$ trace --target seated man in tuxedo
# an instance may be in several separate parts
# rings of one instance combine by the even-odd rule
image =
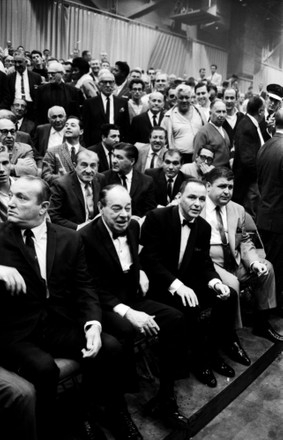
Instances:
[[[166,142],[166,130],[162,127],[156,126],[151,129],[149,137],[149,144],[138,146],[139,154],[138,160],[134,168],[142,173],[147,169],[150,168],[156,168],[162,166],[164,153],[167,151]]]
[[[66,121],[64,129],[64,140],[63,144],[53,146],[47,150],[43,158],[42,167],[42,178],[51,185],[55,180],[71,171],[74,171],[76,164],[76,156],[78,152],[84,149],[80,143],[80,139],[83,133],[82,123],[80,119],[74,116],[70,116]]]
[[[139,334],[150,336],[159,335],[159,370],[160,386],[158,394],[147,407],[154,407],[165,422],[173,426],[186,426],[187,422],[186,418],[179,413],[177,403],[174,396],[174,379],[176,370],[185,361],[185,339],[183,315],[176,309],[145,298],[145,294],[148,286],[147,279],[139,264],[139,236],[140,228],[138,222],[131,218],[131,199],[127,190],[119,184],[106,186],[101,193],[100,205],[101,215],[79,231],[84,243],[89,270],[93,277],[102,308],[102,318],[106,331],[123,341],[128,355],[128,367],[135,369],[135,360],[133,354],[133,345],[136,338]]]
[[[205,207],[201,215],[208,221],[211,226],[212,230],[210,245],[210,255],[214,264],[215,269],[219,274],[222,280],[234,289],[239,295],[240,289],[240,282],[251,279],[255,296],[255,312],[254,333],[269,339],[274,342],[283,341],[283,337],[274,330],[268,320],[268,316],[270,309],[276,308],[276,298],[275,277],[272,264],[267,260],[260,258],[250,237],[246,230],[246,226],[245,222],[246,216],[244,208],[231,200],[233,192],[234,179],[234,175],[232,171],[224,167],[215,168],[206,175],[207,187],[208,195]],[[241,321],[239,318],[237,324],[241,326]]]
[[[66,227],[77,230],[92,220],[98,213],[97,203],[99,198],[100,191],[104,184],[105,177],[101,174],[97,173],[99,158],[95,152],[84,149],[78,153],[76,160],[77,160],[75,170],[55,180],[51,188],[51,198],[49,212],[50,217],[53,223],[59,224]]]
[[[55,403],[60,371],[53,358],[60,357],[76,360],[81,363],[84,387],[82,412],[97,399],[105,406],[106,416],[115,438],[138,440],[142,439],[128,412],[121,385],[124,370],[123,350],[120,342],[112,336],[102,332],[100,304],[92,280],[88,272],[82,240],[75,231],[46,221],[47,210],[49,205],[50,191],[48,184],[37,176],[23,176],[12,184],[8,213],[8,221],[0,225],[0,265],[7,267],[3,277],[5,281],[0,283],[1,290],[0,301],[0,348],[3,356],[1,363],[3,367],[15,372],[33,384],[36,390],[37,410],[37,418],[40,440],[55,438]],[[89,430],[88,438],[107,439],[98,426],[88,426]]]
[[[102,140],[97,144],[88,148],[88,149],[97,153],[99,159],[98,172],[102,172],[112,168],[113,152],[115,144],[120,143],[120,132],[119,127],[115,124],[107,124],[109,123],[101,125],[101,136]]]
[[[16,177],[29,174],[30,175],[37,175],[37,167],[35,162],[32,148],[30,145],[20,142],[16,142],[16,134],[17,132],[15,123],[13,123],[11,119],[0,119],[0,142],[5,148],[6,146],[10,159],[10,172],[11,176]]]
[[[181,172],[182,160],[182,155],[178,150],[174,149],[170,149],[164,153],[162,166],[160,168],[148,169],[145,172],[145,174],[153,178],[154,186],[155,199],[157,204],[161,206],[167,206],[175,197],[178,193],[182,183],[185,179],[185,175]]]
[[[42,160],[47,150],[53,146],[62,145],[64,141],[65,127],[67,116],[64,108],[60,106],[54,106],[49,109],[47,114],[49,123],[47,124],[38,125],[35,130],[34,137],[34,146],[35,158],[38,168],[42,169]]]
[[[218,351],[221,346],[229,347],[237,345],[237,355],[233,357],[241,362],[243,357],[249,361],[248,357],[241,347],[233,326],[233,318],[237,304],[236,292],[223,283],[215,270],[209,254],[211,227],[200,215],[206,199],[206,188],[204,183],[198,179],[192,178],[182,183],[180,190],[179,205],[156,209],[148,213],[142,226],[141,237],[141,260],[142,266],[149,278],[149,297],[181,310],[185,314],[187,329],[187,335],[191,335],[190,342],[193,357],[192,364],[193,371],[199,380],[211,387],[215,387],[217,382],[212,370],[227,377],[233,377],[235,372],[221,357]],[[212,305],[210,328],[207,344],[204,337],[203,329],[199,321],[201,309]]]
[[[134,168],[135,163],[138,161],[138,149],[133,145],[121,142],[121,143],[115,145],[113,153],[113,163],[112,170],[108,170],[103,173],[105,177],[105,185],[114,184],[122,184],[128,191],[132,200],[132,212],[134,216],[142,217],[150,210],[156,208],[156,202],[154,196],[154,190],[152,178],[141,173]]]

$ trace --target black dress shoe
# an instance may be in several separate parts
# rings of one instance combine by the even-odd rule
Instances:
[[[129,413],[126,409],[122,409],[113,415],[113,413],[110,420],[109,418],[109,428],[114,436],[116,440],[143,440],[143,438],[137,427],[132,419],[131,415]]]
[[[219,374],[231,378],[235,376],[235,372],[233,368],[228,365],[220,356],[217,356],[213,358],[211,362],[211,368]]]
[[[238,341],[234,341],[233,343],[226,347],[225,346],[225,351],[230,358],[236,362],[237,362],[243,365],[248,366],[251,364],[251,360],[249,358],[247,354]]]
[[[176,400],[174,396],[163,398],[157,395],[148,402],[145,406],[144,411],[145,415],[156,418],[160,418],[163,420],[164,424],[172,428],[179,429],[187,429],[188,425],[188,419],[183,415],[179,411],[178,406]]]
[[[199,381],[204,384],[212,388],[216,387],[217,385],[217,381],[211,369],[207,367],[203,367],[205,368],[198,368],[194,370],[194,374]]]
[[[254,327],[253,332],[255,335],[263,337],[275,343],[278,342],[283,342],[283,336],[276,332],[273,328],[269,323],[265,323],[262,327],[258,326]]]
[[[100,427],[96,424],[87,420],[85,420],[81,423],[80,430],[80,437],[84,440],[107,440],[106,436]]]

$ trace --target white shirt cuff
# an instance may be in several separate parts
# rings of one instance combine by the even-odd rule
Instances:
[[[213,278],[215,279],[210,280],[208,284],[209,288],[213,289],[213,290],[215,289],[215,285],[218,283],[219,283],[223,284],[221,280],[217,278]]]
[[[102,328],[101,323],[99,321],[93,320],[94,321],[89,321],[85,323],[84,328],[85,333],[88,329],[88,327],[91,327],[93,325],[97,325],[99,327],[100,331],[101,334]]]
[[[130,307],[122,303],[121,303],[117,305],[113,308],[113,311],[118,314],[122,317],[124,317],[127,312],[130,308]]]
[[[170,292],[173,296],[174,294],[183,284],[179,279],[175,279],[171,284],[168,289],[169,293]]]

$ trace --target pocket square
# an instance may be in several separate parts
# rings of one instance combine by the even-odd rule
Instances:
[[[119,113],[122,112],[120,113],[125,112],[125,108],[123,107],[119,109]]]

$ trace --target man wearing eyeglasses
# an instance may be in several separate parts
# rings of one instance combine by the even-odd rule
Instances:
[[[80,89],[78,89],[63,81],[64,71],[64,66],[60,63],[56,61],[51,61],[48,66],[48,83],[43,85],[37,90],[35,106],[36,110],[36,119],[37,125],[48,123],[48,111],[51,107],[56,106],[63,107],[67,115],[72,115],[80,117],[81,109],[84,99],[83,95]]]
[[[33,151],[31,146],[27,144],[15,141],[16,137],[16,126],[11,120],[7,119],[0,119],[0,145],[2,144],[5,149],[9,155],[11,166],[10,174],[14,177],[18,177],[29,174],[30,175],[37,175],[37,167],[34,158]]]
[[[193,177],[201,179],[209,172],[215,167],[213,165],[214,153],[213,149],[209,146],[206,146],[200,149],[196,157],[194,162],[185,164],[182,166],[181,171],[188,177]]]
[[[99,88],[101,93],[96,97],[85,100],[82,111],[84,124],[84,140],[86,147],[99,143],[101,139],[101,126],[106,123],[117,124],[120,128],[121,140],[125,140],[129,131],[129,117],[128,104],[126,100],[113,95],[115,84],[114,75],[110,72],[103,69],[98,79]]]
[[[139,78],[135,78],[137,79],[132,79],[129,84],[130,93],[131,97],[128,102],[129,111],[130,123],[132,122],[133,117],[141,114],[142,113],[146,112],[148,108],[148,105],[142,102],[142,96],[144,95],[145,85],[144,81]]]

